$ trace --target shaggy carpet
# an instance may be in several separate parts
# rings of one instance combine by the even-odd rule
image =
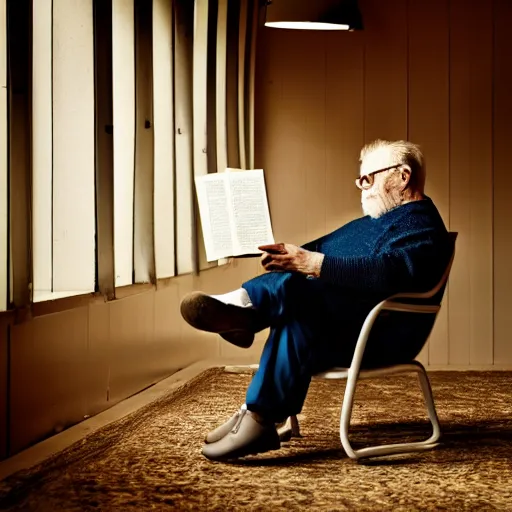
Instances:
[[[221,369],[212,369],[165,397],[91,435],[43,464],[12,476],[0,483],[0,510],[33,511],[260,510],[374,510],[381,511],[442,510],[457,511],[512,510],[512,374],[508,372],[433,372],[431,379],[443,431],[442,445],[434,450],[411,456],[357,463],[345,456],[338,437],[339,411],[344,385],[342,381],[313,380],[301,418],[302,437],[283,444],[281,450],[250,457],[228,464],[208,461],[199,453],[205,433],[231,415],[243,401],[251,375],[226,373]],[[357,444],[417,439],[429,435],[429,428],[415,377],[402,376],[359,382],[352,435]]]

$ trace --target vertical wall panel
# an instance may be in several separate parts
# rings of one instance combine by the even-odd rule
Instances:
[[[208,173],[207,145],[207,74],[208,54],[207,50],[208,38],[208,20],[209,4],[208,0],[198,0],[195,2],[194,19],[193,66],[193,146],[194,176],[201,176]]]
[[[470,139],[469,135],[470,123],[470,56],[467,47],[471,32],[466,16],[457,24],[457,19],[464,7],[462,1],[451,1],[450,18],[450,161],[450,229],[460,232],[457,242],[457,258],[454,262],[451,273],[449,295],[450,300],[449,335],[449,363],[462,365],[470,363],[469,348],[472,334],[469,313],[471,304],[470,287],[470,252],[471,230],[469,209],[471,205],[470,160]]]
[[[113,133],[111,128],[114,122],[113,117],[113,73],[112,66],[113,60],[112,43],[113,39],[112,28],[112,19],[113,9],[112,0],[95,0],[94,5],[95,61],[96,155],[96,201],[97,223],[97,267],[98,285],[100,292],[110,298],[114,298],[115,281],[114,276],[114,204]]]
[[[93,291],[95,284],[95,254],[94,145],[94,65],[92,0],[53,0],[53,170],[53,277],[54,291]]]
[[[154,337],[154,307],[155,293],[150,292],[140,294],[110,303],[110,332],[109,337],[111,354],[116,354],[116,357],[110,357],[109,386],[109,403],[113,404],[133,394],[155,382],[147,369],[154,363],[151,359],[151,347]]]
[[[472,58],[472,73],[471,82],[472,94],[471,161],[471,180],[472,190],[471,219],[472,237],[471,242],[472,260],[471,293],[472,301],[469,315],[472,320],[472,337],[470,347],[470,364],[493,364],[493,221],[492,217],[493,207],[493,94],[492,90],[493,76],[493,2],[474,2],[474,17],[473,34],[479,33],[479,38],[472,37],[469,45]]]
[[[115,282],[116,286],[123,286],[131,284],[133,280],[133,219],[135,136],[135,86],[134,21],[134,0],[113,0],[113,105],[114,127],[114,228]]]
[[[155,275],[153,216],[154,212],[154,168],[153,88],[152,79],[153,75],[152,36],[152,3],[145,0],[135,0],[135,50],[136,94],[135,103],[136,107],[135,154],[134,227],[134,276],[137,283],[153,282]]]
[[[326,117],[325,148],[326,174],[324,197],[326,210],[325,223],[326,232],[330,232],[351,220],[362,215],[360,199],[361,195],[354,182],[359,173],[359,155],[364,139],[364,124],[363,120],[364,104],[364,44],[363,33],[339,33],[333,32],[326,35],[326,104],[325,113]]]
[[[9,211],[11,254],[11,275],[13,304],[17,307],[23,307],[31,301],[30,287],[31,279],[31,264],[30,181],[31,167],[30,163],[31,145],[30,111],[31,107],[31,51],[31,0],[18,0],[8,4],[8,62],[9,140],[9,174],[10,194]]]
[[[88,415],[92,415],[97,414],[109,406],[107,393],[109,380],[110,366],[111,359],[120,356],[111,350],[110,329],[110,307],[113,302],[88,304],[88,312],[87,353],[87,358],[84,365],[88,367],[86,371],[85,382],[85,392],[86,410]]]
[[[512,257],[512,239],[510,227],[510,219],[512,215],[512,203],[510,199],[510,181],[511,177],[510,146],[512,111],[512,40],[510,36],[510,29],[512,21],[512,2],[496,1],[494,5],[494,26],[495,30],[494,45],[495,54],[494,83],[494,217],[494,364],[512,365],[512,335],[510,325],[510,318],[512,310],[512,273],[509,268]]]
[[[215,141],[214,132],[210,135],[208,131],[208,115],[211,97],[208,90],[209,52],[208,46],[209,38],[209,15],[215,16],[215,3],[207,0],[199,0],[195,2],[194,19],[193,68],[193,168],[194,176],[203,176],[209,172],[209,156],[210,146],[214,152]],[[201,270],[217,265],[215,262],[207,263],[202,228],[199,219],[198,211],[196,208],[197,230],[197,247],[199,264]]]
[[[228,0],[218,0],[218,11],[217,34],[216,48],[217,52],[216,59],[216,138],[217,146],[216,150],[217,160],[217,172],[224,172],[228,166],[227,161],[227,99],[226,95],[227,75],[227,28]]]
[[[6,34],[7,36],[6,18],[6,0],[1,0],[0,3],[0,311],[4,311],[7,307],[8,281],[7,263],[8,245],[8,240],[7,236],[8,230],[8,183],[7,142],[8,138],[7,133],[7,43]]]
[[[174,187],[174,100],[173,73],[174,65],[172,0],[153,0],[153,74],[154,118],[154,223],[156,278],[172,277],[175,273],[175,244],[174,221],[175,212]]]
[[[37,292],[44,292],[48,293],[52,291],[52,170],[53,163],[52,146],[52,35],[52,0],[41,0],[33,3],[33,63],[32,78],[33,82],[32,95],[32,201],[33,223],[32,227],[33,277],[34,297],[37,301]]]
[[[407,0],[366,0],[361,6],[365,27],[365,112],[364,116],[365,128],[365,142],[369,142],[377,138],[394,140],[407,138],[407,25],[406,6]]]
[[[248,155],[248,165],[249,169],[254,169],[254,154],[255,150],[254,145],[255,121],[255,90],[256,82],[255,78],[256,72],[256,62],[258,33],[259,27],[262,23],[260,12],[264,12],[260,8],[260,3],[256,0],[252,0],[250,4],[251,12],[251,23],[250,27],[248,68],[247,105],[247,115]]]
[[[240,161],[240,165],[241,169],[247,169],[247,158],[246,123],[245,117],[246,105],[246,51],[247,43],[249,0],[240,0],[240,14],[238,28],[239,32],[238,37],[238,138]]]
[[[269,165],[264,162],[270,208],[276,241],[301,244],[324,234],[326,210],[324,198],[326,186],[326,154],[325,149],[326,127],[326,57],[325,48],[326,34],[321,32],[282,31],[266,27],[265,32],[273,54],[267,65],[264,88],[270,96],[264,100],[274,129],[263,121],[262,130],[269,130],[261,144],[273,153],[268,156]]]
[[[238,56],[239,34],[238,28],[240,13],[240,2],[228,1],[227,24],[227,51],[226,74],[226,81],[227,137],[228,167],[233,168],[240,168],[239,138],[238,119]]]
[[[301,87],[300,93],[294,97],[299,102],[291,113],[300,130],[300,135],[296,142],[295,150],[301,155],[300,166],[300,173],[304,178],[304,203],[307,207],[305,222],[305,235],[307,242],[325,234],[326,226],[326,207],[324,197],[326,189],[326,153],[325,149],[327,109],[326,100],[326,33],[314,31],[303,38],[302,46],[300,54],[303,61],[302,75],[298,82]],[[287,214],[293,217],[293,209],[289,209]],[[299,151],[299,140],[303,141]],[[304,67],[309,72],[304,72]]]
[[[302,53],[311,34],[305,35],[293,31],[264,28],[263,32],[266,38],[267,60],[262,70],[262,96],[264,113],[260,121],[260,128],[266,132],[260,137],[261,150],[263,155],[262,162],[265,173],[269,205],[276,241],[301,244],[307,241],[306,224],[306,217],[312,210],[307,202],[305,168],[302,164],[305,148],[309,142],[304,139],[302,110],[305,103],[316,99],[307,97],[304,91],[304,72],[305,60]],[[316,167],[308,171],[312,173],[324,172]],[[286,190],[286,202],[282,195]]]
[[[7,457],[8,445],[8,394],[9,388],[8,384],[9,374],[9,359],[8,361],[9,351],[8,347],[9,341],[9,329],[8,322],[0,320],[0,461]]]
[[[427,179],[426,184],[426,194],[432,197],[442,216],[446,226],[449,227],[449,193],[450,189],[449,170],[449,9],[448,0],[433,0],[429,2],[409,2],[408,23],[409,53],[408,57],[409,77],[409,98],[408,125],[409,139],[420,145],[426,158]],[[438,365],[448,364],[448,293],[446,293],[441,311],[429,341],[422,354],[423,361]],[[434,32],[431,27],[437,27]]]
[[[195,256],[196,252],[195,237],[195,224],[193,186],[193,134],[192,111],[192,57],[194,4],[181,0],[175,2],[175,119],[176,176],[176,188],[179,192],[176,196],[176,209],[177,221],[176,225],[177,247],[177,274],[191,273],[195,268]]]
[[[83,307],[52,315],[47,315],[25,323],[16,325],[11,328],[10,430],[11,446],[11,454],[15,453],[39,440],[62,430],[82,420],[87,413],[86,400],[90,371],[87,363],[88,307]]]
[[[218,52],[216,47],[218,38],[217,28],[218,20],[218,0],[209,0],[208,20],[207,41],[207,74],[205,84],[207,96],[207,121],[206,125],[207,141],[207,167],[209,173],[217,172],[217,136],[216,132],[217,124],[216,114],[217,106],[217,65],[216,61]]]
[[[9,249],[8,238],[8,125],[7,92],[7,13],[6,0],[1,0],[0,3],[0,311],[7,310],[8,300],[9,283],[8,266],[8,253]]]
[[[492,225],[492,3],[487,3],[453,0],[451,5],[450,74],[450,228],[460,233],[457,245],[458,255],[453,268],[449,292],[450,328],[449,364],[491,364],[493,356]]]

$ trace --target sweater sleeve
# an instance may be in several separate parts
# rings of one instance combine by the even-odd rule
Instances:
[[[306,243],[301,246],[303,249],[314,252],[318,252],[318,248],[321,246],[322,242],[326,239],[328,235],[325,235],[321,237],[312,241]]]
[[[346,225],[339,228],[332,232],[322,236],[312,241],[306,243],[301,246],[303,249],[314,252],[321,252],[321,248],[323,243],[329,239],[334,236],[339,236],[339,234],[346,226]]]
[[[447,233],[437,233],[433,230],[429,233],[422,232],[421,236],[406,234],[396,238],[375,256],[364,256],[338,257],[325,255],[320,274],[321,279],[343,288],[374,293],[392,294],[400,292],[418,292],[430,290],[436,285],[445,270],[450,254],[449,241]]]

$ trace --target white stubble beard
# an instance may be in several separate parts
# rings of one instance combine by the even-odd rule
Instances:
[[[362,208],[364,215],[369,215],[370,217],[375,219],[381,216],[400,204],[401,202],[400,194],[393,194],[391,190],[386,191],[384,186],[383,189],[375,192],[372,191],[365,195],[365,191],[362,192],[361,201]]]

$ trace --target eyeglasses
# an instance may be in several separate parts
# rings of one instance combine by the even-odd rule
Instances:
[[[366,190],[372,187],[374,182],[374,176],[379,173],[389,170],[393,169],[397,169],[400,165],[396,164],[391,166],[380,169],[364,175],[362,175],[355,180],[355,183],[358,188],[362,190]]]

